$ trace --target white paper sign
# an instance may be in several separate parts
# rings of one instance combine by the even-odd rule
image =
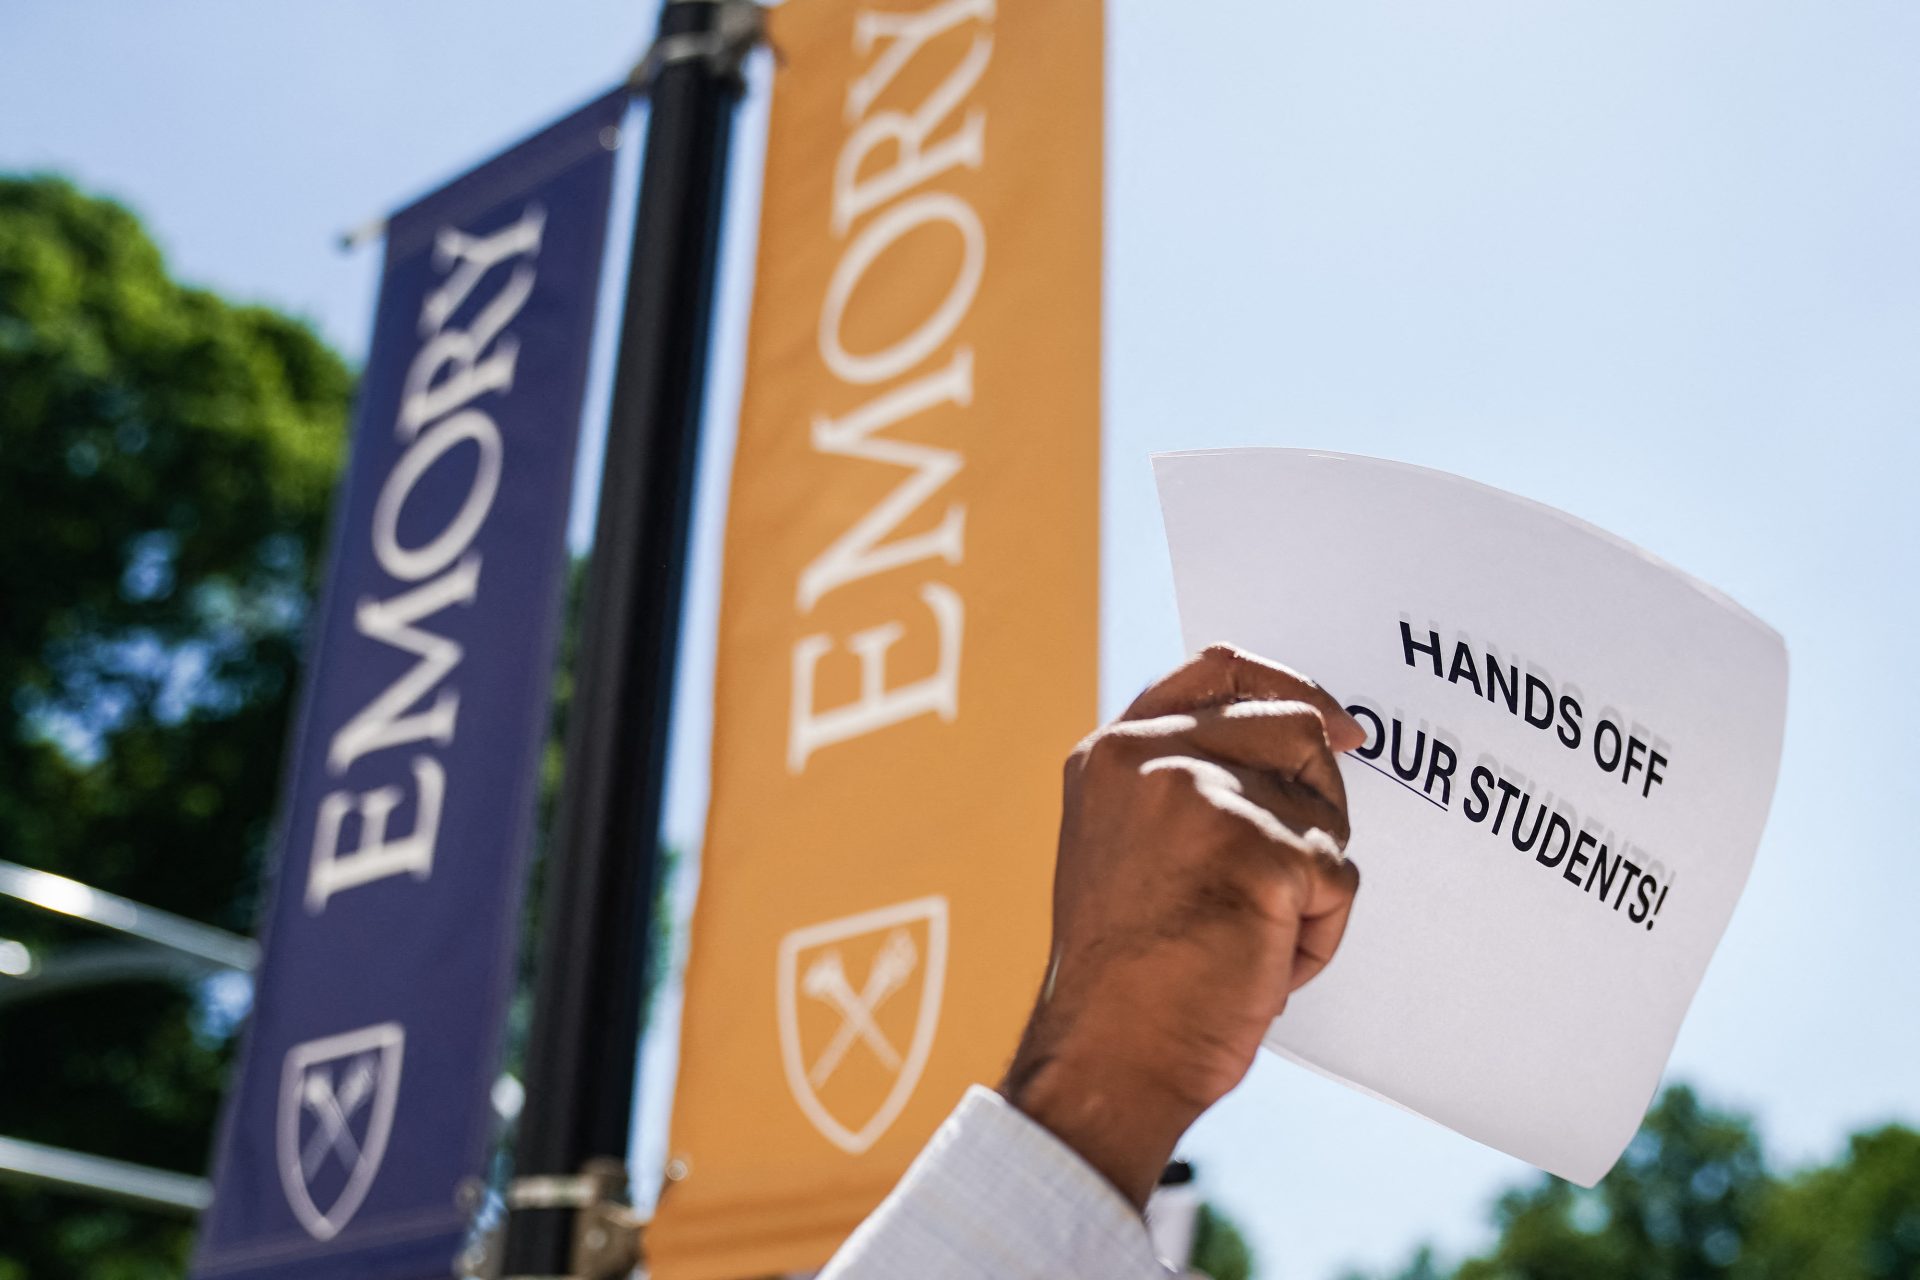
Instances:
[[[1747,878],[1776,781],[1784,722],[1788,659],[1782,637],[1720,593],[1615,537],[1555,510],[1454,476],[1381,460],[1300,450],[1245,449],[1157,455],[1155,464],[1185,639],[1192,648],[1223,639],[1298,669],[1324,683],[1370,729],[1369,745],[1342,759],[1363,883],[1344,943],[1331,968],[1296,995],[1266,1041],[1281,1054],[1585,1186],[1598,1181],[1626,1147],[1652,1098],[1682,1020]]]

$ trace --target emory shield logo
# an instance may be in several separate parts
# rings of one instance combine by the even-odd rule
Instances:
[[[330,1240],[344,1228],[365,1199],[385,1153],[397,1101],[405,1033],[400,1023],[388,1022],[295,1045],[284,1058],[277,1128],[277,1160],[288,1203],[301,1225],[317,1240]]]
[[[824,1137],[850,1154],[864,1153],[889,1127],[907,1103],[927,1063],[939,1018],[948,947],[948,903],[943,896],[931,896],[797,929],[782,937],[778,953],[777,1001],[780,1047],[787,1084],[802,1113]]]

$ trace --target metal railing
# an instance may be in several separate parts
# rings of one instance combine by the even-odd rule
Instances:
[[[133,943],[86,944],[43,959],[23,944],[0,937],[0,1006],[91,986],[138,980],[192,981],[222,971],[251,972],[258,963],[259,949],[252,940],[90,886],[70,878],[0,859],[0,896],[137,940]],[[204,1178],[0,1136],[0,1177],[9,1176],[153,1208],[196,1214],[211,1202],[211,1186]]]
[[[70,878],[0,859],[0,895],[55,913],[65,915],[203,960],[216,967],[250,972],[258,962],[258,949],[254,941],[104,891]]]

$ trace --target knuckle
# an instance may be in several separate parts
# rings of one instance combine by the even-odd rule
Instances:
[[[1351,902],[1358,890],[1360,875],[1357,865],[1322,832],[1309,832],[1307,842],[1310,853],[1304,862],[1310,866],[1312,874],[1325,886],[1347,902]]]
[[[1233,718],[1259,721],[1262,729],[1285,737],[1291,743],[1325,744],[1325,725],[1320,713],[1309,703],[1294,698],[1243,702],[1228,708],[1226,713]]]
[[[1328,828],[1340,848],[1344,850],[1351,840],[1352,832],[1351,819],[1344,791],[1336,788],[1334,794],[1325,798],[1325,802],[1329,810],[1330,824]]]
[[[1311,824],[1304,833],[1315,855],[1344,861],[1344,851],[1350,840],[1351,834],[1349,823],[1344,808],[1329,803],[1322,806],[1323,812],[1317,815],[1319,820]]]
[[[1198,774],[1199,762],[1183,756],[1159,756],[1130,762],[1139,787],[1153,792],[1183,794],[1197,791],[1199,780]]]
[[[1097,730],[1076,743],[1066,756],[1063,763],[1063,770],[1066,780],[1070,782],[1077,778],[1085,769],[1093,745],[1099,736],[1099,731]]]
[[[1204,645],[1195,656],[1195,661],[1224,665],[1230,665],[1240,660],[1244,655],[1244,651],[1229,642],[1215,641]]]
[[[1107,726],[1089,737],[1076,750],[1076,754],[1084,763],[1087,768],[1096,771],[1112,767],[1122,762],[1129,746],[1127,735],[1115,732],[1113,726]]]
[[[1104,727],[1086,740],[1077,750],[1084,762],[1084,769],[1096,775],[1103,775],[1110,772],[1133,774],[1152,757],[1163,753],[1165,735],[1154,731],[1154,722],[1122,721]]]
[[[1358,865],[1349,859],[1341,857],[1334,872],[1347,901],[1351,902],[1357,895],[1362,881],[1361,873]]]
[[[1221,714],[1229,719],[1271,720],[1278,726],[1289,728],[1318,720],[1318,714],[1308,703],[1295,699],[1275,697],[1244,700],[1221,709]]]
[[[1135,789],[1148,813],[1160,815],[1161,819],[1178,824],[1166,833],[1176,838],[1177,848],[1172,850],[1182,861],[1204,861],[1219,850],[1244,842],[1244,819],[1230,809],[1230,800],[1222,796],[1224,769],[1208,760],[1189,755],[1159,755],[1141,762],[1134,772]]]
[[[1259,908],[1262,915],[1273,920],[1292,919],[1299,915],[1310,895],[1310,875],[1297,858],[1286,856],[1286,850],[1275,850],[1270,843],[1263,849],[1242,849],[1234,851],[1236,855],[1221,861],[1219,874],[1234,883],[1245,901]]]

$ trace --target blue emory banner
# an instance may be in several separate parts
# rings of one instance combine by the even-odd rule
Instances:
[[[221,1129],[213,1203],[204,1220],[194,1270],[199,1277],[394,1280],[448,1276],[466,1228],[457,1188],[482,1170],[495,1127],[489,1100],[515,968],[516,937],[565,576],[565,528],[611,186],[612,146],[627,97],[623,89],[598,100],[394,216],[389,223],[384,277],[345,478],[335,508],[331,565],[314,631],[279,832],[276,885],[250,1026]]]

